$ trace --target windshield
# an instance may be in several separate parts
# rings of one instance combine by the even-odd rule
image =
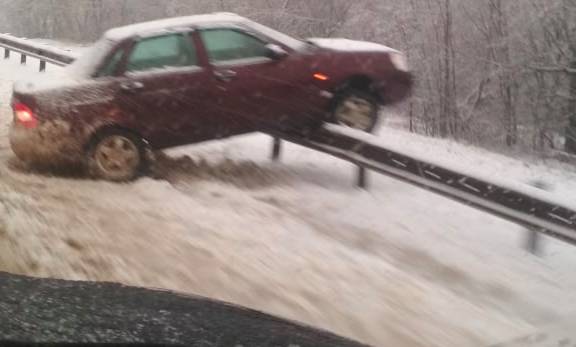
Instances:
[[[0,54],[0,338],[47,342],[79,331],[87,342],[153,342],[204,347],[299,347],[420,346],[444,347],[495,346],[523,336],[575,323],[576,301],[576,0],[49,0],[0,0],[0,34]],[[354,340],[323,340],[317,329],[311,338],[301,324]],[[189,296],[207,298],[189,307]],[[236,341],[236,335],[255,337]]]
[[[280,32],[258,23],[252,21],[248,21],[247,24],[249,27],[255,30],[264,34],[264,35],[284,44],[294,50],[299,50],[306,47],[307,45],[306,41],[299,40],[295,38]]]

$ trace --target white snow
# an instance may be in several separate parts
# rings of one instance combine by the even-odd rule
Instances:
[[[83,50],[82,54],[70,65],[64,68],[65,73],[74,78],[78,78],[82,79],[87,78],[94,74],[96,69],[113,47],[114,43],[107,39],[101,39],[91,46]]]
[[[323,48],[341,51],[358,52],[378,52],[395,53],[399,53],[399,51],[381,44],[370,42],[353,40],[341,38],[310,38],[306,40],[318,46]]]
[[[37,74],[35,65],[20,67],[16,58],[0,62],[0,270],[69,279],[118,281],[129,284],[166,288],[224,299],[328,329],[379,346],[481,346],[505,341],[537,331],[542,325],[568,321],[576,312],[576,248],[547,238],[542,258],[534,257],[521,248],[525,234],[523,228],[439,196],[383,176],[371,175],[369,192],[353,188],[354,168],[346,162],[293,145],[286,145],[282,163],[269,162],[270,139],[263,135],[250,135],[171,150],[170,154],[205,158],[207,163],[180,162],[168,171],[168,180],[142,179],[132,184],[116,184],[30,172],[15,163],[7,145],[6,130],[11,118],[8,103],[12,80]],[[523,161],[469,146],[383,128],[378,140],[435,160],[446,160],[484,174],[527,183],[539,178],[553,184],[561,196],[576,196],[576,173],[572,167],[554,162]]]
[[[90,43],[80,43],[68,41],[58,41],[51,39],[35,38],[30,40],[41,44],[45,46],[62,50],[73,56],[77,57],[83,53],[87,49],[93,45]]]
[[[574,341],[576,337],[574,330],[574,317],[561,324],[554,324],[550,326],[547,325],[538,329],[531,334],[515,339],[514,340],[491,346],[492,347],[549,347],[570,346],[570,341]]]
[[[42,39],[31,39],[27,40],[21,39],[28,43],[32,42],[41,45],[43,48],[48,47],[74,55],[76,59],[73,64],[63,67],[58,66],[48,63],[46,72],[42,73],[38,73],[38,60],[29,56],[26,66],[21,66],[16,58],[20,55],[17,53],[13,52],[13,58],[9,60],[0,60],[4,65],[4,69],[2,69],[3,80],[6,81],[0,88],[8,88],[12,89],[12,82],[15,82],[13,88],[18,91],[25,93],[45,91],[56,88],[63,88],[76,86],[80,82],[84,82],[85,79],[92,74],[97,64],[106,52],[105,41],[94,45],[82,45],[74,43],[64,43],[52,40]]]
[[[14,90],[23,93],[28,93],[49,91],[55,89],[74,87],[81,83],[84,84],[89,83],[88,79],[95,73],[99,65],[113,47],[113,42],[106,39],[102,39],[92,45],[86,46],[80,46],[72,44],[60,44],[60,46],[67,47],[68,50],[75,50],[77,58],[73,63],[64,67],[59,67],[52,65],[48,72],[40,74],[39,73],[31,74],[29,78],[21,77],[14,84]],[[48,39],[47,42],[52,42]],[[98,85],[98,82],[93,83]]]
[[[76,59],[72,64],[54,74],[49,74],[42,77],[35,76],[32,80],[23,81],[14,85],[17,90],[23,92],[35,92],[57,88],[64,88],[68,86],[74,86],[78,81],[82,81],[94,74],[99,65],[118,41],[137,35],[145,36],[164,30],[172,30],[186,26],[213,23],[217,24],[240,23],[259,31],[273,39],[283,43],[295,50],[301,47],[304,43],[272,29],[231,13],[216,13],[212,14],[172,18],[135,24],[110,30],[105,33],[104,37],[92,45],[87,47],[69,46],[59,44],[55,51],[75,51]],[[48,43],[53,42],[49,40],[33,40],[43,47]],[[21,40],[27,42],[31,40]]]
[[[104,38],[115,41],[120,41],[135,36],[147,36],[153,34],[201,25],[199,26],[238,25],[252,29],[263,34],[271,39],[284,44],[292,49],[297,50],[305,46],[305,43],[273,29],[233,13],[222,13],[218,13],[181,17],[177,17],[135,24],[112,29],[106,32]]]
[[[14,90],[21,93],[29,93],[47,91],[53,89],[77,86],[80,81],[61,69],[54,69],[54,70],[46,73],[39,77],[33,77],[19,81],[14,83]]]
[[[297,51],[305,48],[308,45],[303,41],[299,40],[288,35],[256,22],[248,20],[242,24],[247,26],[255,31],[260,33],[271,39],[276,41],[285,45],[291,49]]]
[[[549,203],[576,211],[576,195],[565,194],[566,189],[573,187],[571,182],[567,188],[563,186],[568,181],[558,181],[558,177],[540,173],[538,177],[533,176],[520,182],[517,176],[502,175],[491,165],[478,165],[479,162],[486,162],[482,155],[475,155],[457,156],[450,154],[438,155],[434,146],[431,154],[427,149],[432,140],[414,135],[410,135],[410,141],[400,140],[396,137],[385,136],[377,137],[354,129],[333,125],[325,125],[331,131],[344,134],[372,144],[381,145],[388,149],[404,154],[437,167],[442,167],[480,180],[492,182],[496,185],[528,195]],[[554,192],[546,191],[533,186],[536,181],[544,183],[546,186],[555,187]],[[576,180],[576,174],[571,178]]]
[[[306,40],[324,49],[328,49],[338,51],[355,53],[368,52],[379,52],[390,53],[390,57],[392,62],[397,69],[401,71],[409,71],[408,63],[404,55],[400,52],[394,49],[381,44],[365,41],[361,41],[339,38],[310,38]]]
[[[188,27],[199,24],[214,23],[238,23],[247,21],[248,20],[232,13],[216,13],[212,14],[209,14],[171,18],[134,24],[117,28],[111,29],[105,33],[105,37],[110,40],[119,41],[137,35],[146,35],[147,33],[179,28],[184,27]]]
[[[23,38],[16,37],[12,35],[8,34],[0,34],[0,38],[8,39],[8,40],[28,46],[30,46],[44,50],[48,52],[52,52],[56,54],[62,55],[66,55],[75,56],[78,52],[75,50],[70,49],[70,47],[65,48],[62,46],[59,47],[50,43],[54,41],[48,40],[39,40]]]

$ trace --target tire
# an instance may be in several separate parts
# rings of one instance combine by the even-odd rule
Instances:
[[[96,135],[89,145],[87,156],[87,167],[89,175],[93,178],[106,180],[116,182],[125,182],[134,180],[142,174],[147,166],[147,159],[146,155],[147,147],[143,139],[127,131],[120,129],[110,129]]]
[[[343,92],[335,98],[330,115],[330,121],[336,124],[356,129],[370,133],[374,131],[378,123],[380,104],[379,100],[373,95],[369,93],[357,90],[349,90]]]

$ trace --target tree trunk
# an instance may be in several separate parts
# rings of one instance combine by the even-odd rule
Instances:
[[[444,0],[444,14],[443,49],[443,61],[441,65],[443,70],[441,99],[440,116],[440,137],[457,136],[457,120],[456,97],[455,68],[454,56],[455,58],[453,31],[453,25],[451,4],[451,0]]]
[[[515,101],[515,96],[517,87],[514,81],[515,77],[511,65],[511,61],[507,12],[503,6],[502,0],[491,0],[488,2],[490,19],[488,34],[489,52],[489,57],[492,62],[493,68],[497,76],[499,94],[502,104],[502,121],[504,126],[505,142],[508,147],[516,145],[518,137],[518,126]]]
[[[570,74],[570,89],[569,96],[571,97],[568,102],[568,107],[567,107],[569,118],[569,124],[566,130],[566,134],[565,149],[566,152],[576,154],[576,74]],[[576,69],[576,60],[570,64],[571,69]]]

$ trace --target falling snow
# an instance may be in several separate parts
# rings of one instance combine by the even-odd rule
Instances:
[[[570,321],[576,307],[576,279],[573,275],[576,253],[572,247],[547,239],[543,258],[534,257],[521,248],[525,235],[523,228],[390,178],[371,175],[371,191],[356,190],[352,185],[354,169],[348,163],[289,144],[281,163],[268,161],[270,138],[259,134],[175,149],[160,161],[159,180],[148,178],[122,185],[93,181],[75,175],[38,171],[19,165],[8,148],[6,133],[11,116],[8,106],[12,80],[37,76],[34,67],[19,67],[15,59],[0,62],[0,270],[34,275],[83,280],[105,280],[152,287],[168,288],[227,300],[322,327],[375,345],[444,346],[475,346],[501,342],[536,331],[545,324]],[[385,127],[380,133],[380,139],[414,151],[427,158],[442,158],[496,177],[505,172],[509,179],[524,183],[538,179],[550,183],[564,195],[576,196],[576,176],[570,168],[554,162],[521,161],[453,142],[426,138]]]

